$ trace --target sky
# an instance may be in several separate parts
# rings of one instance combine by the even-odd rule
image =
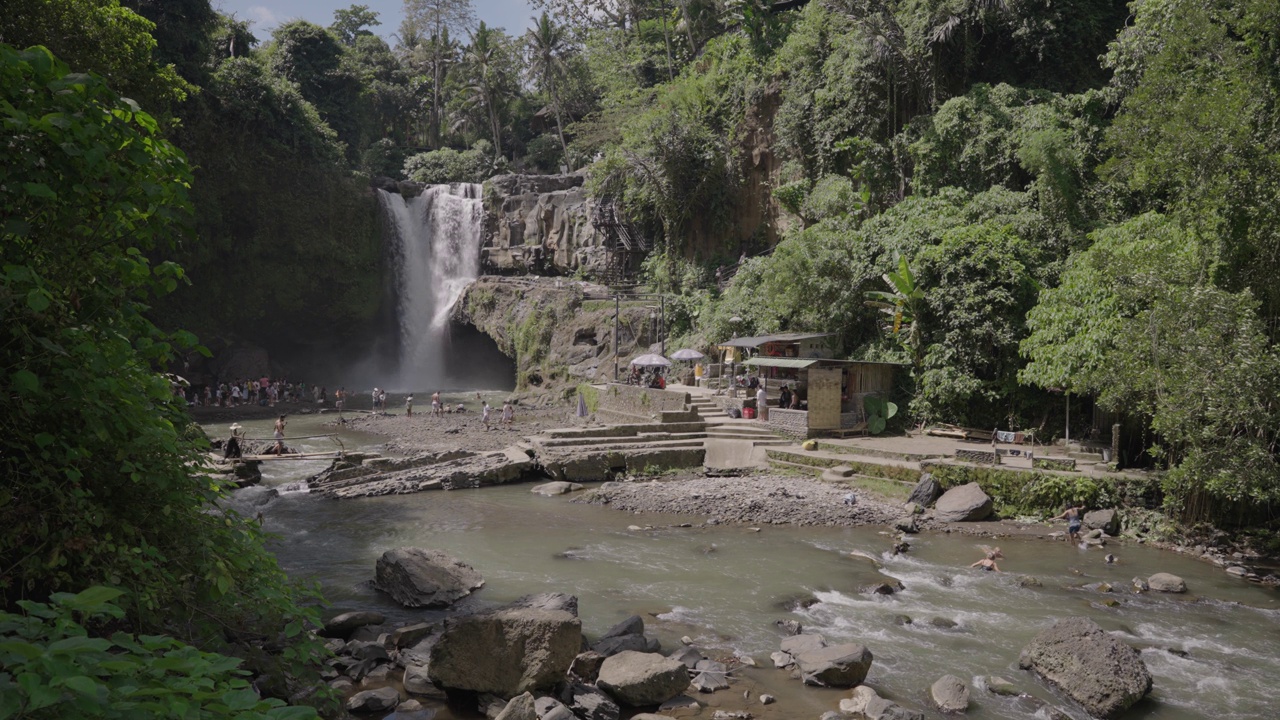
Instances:
[[[403,17],[403,0],[213,0],[214,7],[227,14],[234,14],[238,19],[251,21],[254,33],[261,42],[269,39],[270,31],[280,23],[295,19],[303,19],[325,27],[332,23],[334,10],[357,4],[365,5],[378,14],[382,24],[371,29],[394,46],[396,41],[390,36],[396,33]],[[534,10],[527,0],[472,0],[477,18],[490,26],[505,28],[509,34],[518,35],[531,26]]]

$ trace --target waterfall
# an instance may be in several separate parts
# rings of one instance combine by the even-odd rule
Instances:
[[[419,196],[407,199],[401,195],[378,190],[379,200],[394,229],[394,243],[398,330],[398,356],[397,387],[407,391],[435,389],[446,380],[444,363],[449,341],[449,320],[453,307],[465,289],[479,274],[483,224],[482,187],[479,183],[429,186]]]

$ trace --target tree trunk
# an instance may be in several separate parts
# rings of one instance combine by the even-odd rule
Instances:
[[[548,71],[548,82],[552,103],[556,118],[558,135],[562,148],[562,155],[563,165],[568,166],[567,144],[564,136],[560,105],[556,91],[553,77]]]

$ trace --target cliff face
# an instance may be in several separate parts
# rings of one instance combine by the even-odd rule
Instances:
[[[482,276],[469,287],[455,309],[454,320],[472,325],[495,340],[500,350],[516,362],[518,388],[572,386],[583,381],[598,382],[614,377],[614,301],[594,300],[585,297],[607,295],[607,288],[585,282],[543,277],[512,277]],[[651,307],[637,302],[624,302],[620,308],[617,337],[619,373],[626,372],[629,358],[646,351],[656,339],[650,319]]]
[[[565,175],[509,175],[495,176],[485,183],[485,205],[487,216],[486,238],[482,259],[486,273],[573,274],[580,270],[596,274],[602,273],[607,265],[605,238],[592,226],[591,219],[594,201],[588,198],[584,186],[585,174],[576,173]]]

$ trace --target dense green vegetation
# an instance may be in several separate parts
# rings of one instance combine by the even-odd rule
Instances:
[[[264,545],[260,530],[221,506],[225,493],[216,481],[192,472],[206,444],[161,369],[181,350],[199,350],[191,334],[162,332],[146,316],[148,307],[187,279],[172,262],[149,262],[186,231],[191,174],[184,154],[160,136],[157,121],[93,76],[72,72],[42,47],[21,53],[0,43],[0,118],[8,141],[0,150],[0,268],[0,364],[5,403],[0,432],[0,593],[5,599],[0,624],[0,715],[37,718],[94,717],[312,717],[314,710],[259,699],[245,676],[258,675],[265,691],[284,698],[299,690],[291,684],[314,676],[324,649],[302,629],[317,616],[298,607],[309,596],[290,586]]]
[[[207,0],[16,0],[0,19],[0,40],[18,48],[39,45],[149,111],[142,129],[163,157],[175,145],[190,160],[191,233],[151,228],[179,201],[129,201],[148,221],[127,220],[131,263],[146,263],[176,291],[160,303],[133,296],[134,309],[165,327],[187,327],[209,341],[237,335],[296,350],[356,337],[374,322],[385,298],[378,213],[368,182],[378,174],[424,182],[481,181],[496,173],[588,168],[590,193],[613,200],[657,249],[643,265],[648,283],[670,294],[671,334],[691,342],[776,330],[830,330],[844,356],[897,360],[906,364],[896,423],[949,422],[1058,434],[1069,397],[1075,438],[1124,423],[1123,463],[1158,468],[1166,505],[1184,519],[1246,524],[1273,521],[1280,491],[1277,449],[1280,319],[1277,120],[1280,7],[1274,0],[1230,0],[1210,6],[1175,0],[968,3],[954,0],[820,0],[776,13],[763,1],[537,0],[533,28],[520,36],[476,21],[468,0],[409,0],[393,47],[375,33],[381,18],[361,4],[337,12],[329,28],[294,20],[258,39],[246,22],[214,12]],[[98,277],[31,246],[6,278],[7,303],[44,318],[44,275]],[[152,337],[138,325],[123,333],[148,363],[179,346]],[[36,554],[34,598],[59,590],[56,559]],[[751,256],[722,289],[711,280],[744,253]],[[11,365],[14,393],[43,391]],[[60,301],[74,309],[90,295],[77,288]],[[529,332],[520,353],[534,357],[540,332]],[[142,292],[126,272],[112,292]],[[36,354],[45,342],[30,339],[22,351]]]

